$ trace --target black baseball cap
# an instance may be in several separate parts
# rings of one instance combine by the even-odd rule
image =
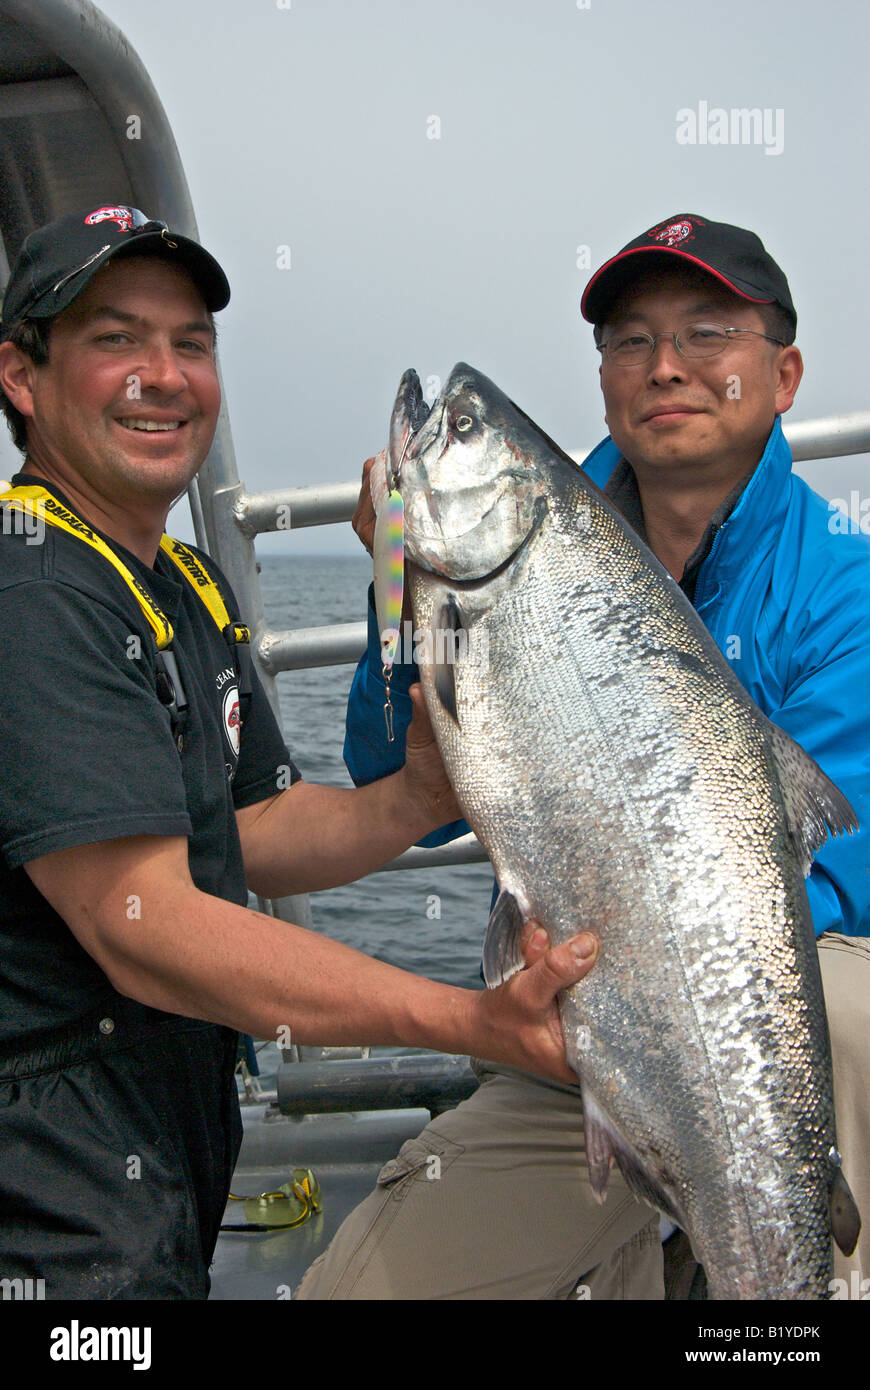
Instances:
[[[231,297],[228,281],[218,262],[194,240],[170,231],[164,223],[128,206],[105,205],[66,215],[32,232],[24,241],[11,272],[3,301],[1,337],[6,337],[13,324],[23,318],[52,318],[67,308],[106,263],[130,255],[160,255],[188,270],[210,312],[224,308]]]
[[[591,323],[602,323],[614,299],[635,276],[664,255],[683,259],[711,274],[739,296],[756,303],[776,304],[786,313],[795,329],[797,318],[786,277],[755,234],[742,228],[709,220],[692,213],[679,213],[658,224],[631,241],[597,271],[588,283],[581,299],[581,314]]]

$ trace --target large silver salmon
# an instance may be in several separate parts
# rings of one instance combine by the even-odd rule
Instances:
[[[686,1230],[715,1299],[827,1298],[832,1274],[832,1234],[848,1254],[861,1225],[837,1155],[829,1045],[818,959],[804,879],[825,835],[856,827],[852,808],[809,756],[754,705],[678,585],[583,472],[484,376],[459,363],[426,420],[416,373],[404,374],[391,423],[388,467],[402,494],[417,654],[430,717],[459,802],[492,861],[502,891],[486,934],[483,971],[490,986],[522,966],[519,939],[523,921],[534,915],[558,942],[586,926],[601,935],[600,958],[592,974],[560,999],[569,1064],[581,1080],[589,1180],[602,1201],[614,1160],[635,1192]]]

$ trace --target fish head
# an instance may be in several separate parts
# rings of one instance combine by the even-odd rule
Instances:
[[[404,539],[406,556],[421,568],[459,582],[481,581],[506,566],[539,527],[547,511],[547,476],[540,442],[546,438],[489,379],[462,362],[455,367],[425,420],[415,428],[408,423],[419,386],[415,373],[403,376],[391,426],[391,440],[402,441],[403,456],[396,475],[404,506]]]

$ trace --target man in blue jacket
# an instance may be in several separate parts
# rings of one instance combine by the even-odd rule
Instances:
[[[580,303],[602,355],[600,374],[610,435],[583,465],[681,585],[757,705],[809,752],[849,799],[861,824],[858,834],[825,842],[807,880],[832,1035],[838,1129],[845,1170],[865,1222],[858,1248],[848,1260],[836,1249],[833,1297],[858,1297],[870,1267],[870,1052],[870,700],[870,542],[794,475],[779,416],[791,407],[804,368],[795,342],[796,316],[786,278],[754,233],[689,214],[678,214],[632,240],[594,274]],[[482,1086],[466,1103],[434,1121],[381,1172],[377,1189],[349,1218],[304,1281],[299,1296],[314,1298],[661,1298],[664,1291],[659,1222],[613,1172],[607,1204],[598,1207],[585,1176],[579,1090],[540,1081],[508,1068],[479,1063]],[[357,783],[381,777],[400,765],[415,669],[392,668],[397,742],[385,742],[379,639],[372,613],[369,651],[357,671],[348,712],[347,762]],[[369,543],[373,517],[365,484],[354,525]],[[436,844],[468,828],[460,821],[427,838]],[[440,1181],[430,1181],[433,1154],[440,1158]]]

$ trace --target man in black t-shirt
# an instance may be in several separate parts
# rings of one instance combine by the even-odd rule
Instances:
[[[206,555],[161,541],[170,504],[190,483],[211,445],[220,402],[212,317],[230,298],[223,270],[201,247],[130,208],[107,206],[64,217],[26,239],[5,295],[0,353],[0,401],[26,462],[0,515],[0,631],[4,759],[0,804],[0,1274],[44,1280],[46,1297],[201,1298],[241,1136],[233,1070],[237,1030],[266,1038],[289,1026],[297,1042],[404,1043],[482,1055],[567,1081],[555,993],[588,972],[595,940],[585,935],[547,954],[497,992],[480,994],[413,977],[307,931],[247,909],[247,889],[268,897],[325,889],[370,871],[458,813],[417,692],[406,765],[393,776],[354,792],[306,785],[294,767],[255,672],[247,689],[240,615],[225,579]]]

